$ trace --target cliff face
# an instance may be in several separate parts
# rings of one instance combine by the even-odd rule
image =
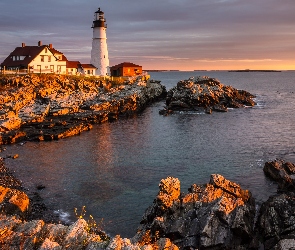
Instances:
[[[126,116],[135,114],[145,108],[148,103],[166,95],[166,89],[159,82],[149,81],[143,77],[139,78],[132,82],[116,83],[105,80],[98,80],[95,78],[87,78],[59,75],[25,75],[27,76],[3,77],[0,80],[0,144],[4,144],[13,143],[22,139],[31,140],[50,140],[63,138],[81,133],[83,131],[91,129],[91,124],[103,122],[116,119],[122,115]]]

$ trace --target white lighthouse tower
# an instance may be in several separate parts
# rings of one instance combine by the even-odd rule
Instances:
[[[91,59],[91,64],[95,66],[97,68],[96,71],[96,75],[100,75],[102,76],[109,75],[109,62],[107,44],[106,30],[107,28],[106,21],[104,17],[104,12],[102,12],[99,7],[99,9],[95,12],[94,17],[94,19],[92,27],[93,29],[93,38],[92,42]]]

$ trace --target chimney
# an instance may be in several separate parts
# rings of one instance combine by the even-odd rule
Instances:
[[[26,46],[25,43],[22,43],[22,47],[25,47]]]
[[[51,44],[49,44],[49,48],[52,49],[53,47],[53,45]]]
[[[39,47],[42,46],[42,41],[39,41],[38,44]]]

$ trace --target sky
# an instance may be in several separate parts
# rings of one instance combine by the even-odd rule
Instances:
[[[0,0],[0,63],[16,48],[20,46],[23,42],[27,45],[37,45],[38,41],[48,44],[52,43],[54,48],[64,53],[68,60],[78,60],[83,63],[89,63],[90,59],[92,40],[92,24],[94,13],[99,7],[104,12],[107,23],[107,40],[110,62],[110,66],[123,62],[132,62],[143,66],[144,70],[216,70],[261,69],[295,70],[295,0],[144,0],[47,0]]]

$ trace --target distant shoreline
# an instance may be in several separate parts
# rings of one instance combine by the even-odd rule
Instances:
[[[143,71],[150,72],[186,72],[216,72],[220,71],[233,72],[276,72],[291,71],[295,71],[295,70],[252,70],[248,69],[240,70],[161,70],[154,69],[150,70],[145,70]]]
[[[150,72],[163,72],[170,71],[168,72],[173,71],[177,71],[177,72],[181,70],[145,70],[143,71]]]
[[[247,69],[243,70],[230,70],[227,72],[282,72],[279,70],[254,70]]]

